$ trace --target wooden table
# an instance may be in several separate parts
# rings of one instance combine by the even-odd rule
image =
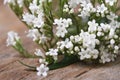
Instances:
[[[66,67],[59,69],[51,71],[49,71],[48,76],[45,78],[36,76],[36,72],[35,72],[27,70],[27,68],[20,64],[17,60],[19,60],[23,61],[28,64],[32,65],[36,65],[38,64],[38,60],[28,59],[23,58],[11,47],[6,47],[6,42],[7,32],[11,30],[18,32],[21,37],[21,38],[23,41],[24,46],[32,53],[34,52],[34,49],[38,47],[35,43],[31,43],[33,42],[28,38],[26,38],[26,36],[25,29],[27,32],[27,29],[24,24],[20,22],[14,14],[8,7],[3,5],[1,0],[0,2],[0,80],[120,80],[120,57],[118,58],[116,62],[112,63],[108,63],[104,65],[99,64],[97,65],[88,65],[81,62],[76,63]]]

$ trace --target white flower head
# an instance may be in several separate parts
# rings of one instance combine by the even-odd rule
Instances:
[[[28,13],[24,13],[23,16],[23,21],[27,23],[25,24],[31,25],[29,26],[33,25],[33,22],[36,17],[33,15]]]
[[[33,39],[33,41],[38,40],[39,39],[41,35],[38,30],[39,29],[30,29],[28,32],[27,38],[28,37],[29,37]]]
[[[10,45],[15,46],[17,40],[18,41],[20,38],[16,32],[12,31],[11,31],[9,32],[8,32],[7,45],[8,47]]]
[[[55,19],[53,24],[56,25],[56,29],[57,29],[56,35],[59,37],[63,37],[61,38],[65,37],[65,34],[68,33],[67,29],[65,28],[70,27],[68,26],[72,24],[72,20],[70,18],[66,19],[59,18],[61,19]]]
[[[105,2],[109,4],[111,6],[113,6],[116,1],[117,3],[117,0],[105,0]]]
[[[23,7],[24,1],[25,0],[17,0],[17,2],[19,6],[19,7]]]
[[[33,23],[34,27],[40,28],[44,26],[44,24],[43,13],[39,13],[38,17],[34,19]]]
[[[72,42],[67,38],[65,41],[62,41],[57,43],[58,47],[59,48],[61,49],[59,50],[63,50],[65,48],[70,50],[73,49],[73,45],[74,46]]]
[[[37,73],[38,76],[41,76],[46,77],[47,75],[47,71],[48,73],[49,69],[46,65],[42,64],[40,66],[36,68],[38,72]]]
[[[111,14],[107,15],[107,18],[112,21],[118,18],[118,17],[115,13],[111,12],[109,13]]]
[[[15,0],[4,0],[4,4],[6,4],[9,3],[7,4],[13,3],[11,4],[15,5]]]
[[[10,4],[17,5],[18,4],[20,8],[21,7],[23,6],[23,0],[16,0],[18,1],[14,0],[4,0],[4,4]],[[16,3],[17,1],[17,4]]]
[[[39,7],[37,4],[37,3],[34,2],[34,0],[33,1],[33,3],[30,3],[29,9],[30,9],[33,14],[38,11]]]
[[[89,48],[94,49],[96,44],[97,44],[98,40],[97,38],[96,40],[96,35],[94,34],[90,34],[87,32],[85,32],[81,31],[80,36],[82,39],[82,43],[84,48],[87,48],[85,47]]]
[[[39,49],[36,49],[35,54],[35,55],[39,56],[43,58],[45,57],[44,53]]]
[[[56,60],[57,60],[58,53],[58,49],[49,49],[49,52],[46,52],[46,55],[49,55],[53,57],[55,61]]]
[[[98,25],[99,24],[95,22],[97,21],[93,20],[88,22],[89,27],[88,30],[89,32],[93,32],[97,30]]]
[[[102,23],[100,24],[101,30],[102,28],[104,32],[108,32],[109,29],[110,31],[111,25]]]
[[[100,6],[97,6],[97,12],[102,14],[106,13],[104,12],[107,11],[107,6],[106,8],[105,4],[101,4]]]
[[[48,38],[44,35],[42,35],[38,38],[41,39],[39,41],[40,45],[41,43],[44,44],[47,40]]]

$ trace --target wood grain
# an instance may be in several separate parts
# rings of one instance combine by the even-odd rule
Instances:
[[[6,6],[2,5],[2,1],[0,1],[0,80],[120,80],[120,57],[118,58],[116,62],[110,63],[108,63],[104,65],[99,64],[97,65],[91,65],[85,64],[81,62],[76,63],[66,67],[60,69],[49,71],[48,75],[46,78],[42,77],[38,77],[35,72],[27,70],[27,68],[20,64],[17,60],[19,60],[23,61],[28,64],[35,65],[37,66],[38,64],[38,60],[36,59],[26,59],[21,57],[14,49],[10,47],[6,47],[6,40],[7,32],[11,30],[18,32],[21,37],[23,41],[23,43],[26,49],[27,49],[32,53],[33,53],[35,48],[38,48],[38,46],[25,36],[27,34],[23,31],[27,31],[27,29],[24,24],[20,22],[11,10]]]

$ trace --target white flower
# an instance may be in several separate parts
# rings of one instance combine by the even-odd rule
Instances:
[[[32,4],[31,2],[29,8],[32,13],[35,14],[33,13],[38,12],[39,6],[38,7],[37,3],[33,2]]]
[[[94,34],[90,34],[87,32],[85,32],[81,31],[80,36],[82,39],[83,47],[87,48],[85,47],[89,48],[94,49],[96,44],[98,41],[96,38],[96,35]]]
[[[111,6],[113,6],[116,1],[117,3],[117,0],[105,0],[105,2],[109,4]]]
[[[78,16],[82,17],[84,19],[87,17],[89,17],[91,13],[96,12],[96,9],[95,9],[90,1],[91,0],[80,0],[81,2],[80,7],[81,5],[82,10],[81,8],[80,13]]]
[[[8,4],[6,3],[16,5],[16,1],[19,6],[20,7],[24,6],[23,5],[23,0],[16,0],[18,1],[14,0],[4,0],[4,4]]]
[[[78,46],[75,46],[74,50],[77,52],[80,50]]]
[[[91,12],[95,12],[96,11],[95,7],[94,9],[92,3],[90,3],[81,5],[82,6],[84,11]]]
[[[39,41],[40,45],[42,43],[43,44],[47,41],[47,37],[43,35],[42,35],[38,38],[41,39]]]
[[[46,77],[47,75],[47,71],[48,73],[49,69],[46,65],[42,64],[40,66],[36,68],[38,72],[37,73],[38,76],[41,76]]]
[[[46,52],[46,55],[49,55],[53,57],[55,61],[56,60],[57,60],[58,53],[58,49],[49,49],[49,52]]]
[[[21,7],[22,7],[24,3],[24,0],[17,0],[17,2],[20,8]]]
[[[104,31],[104,32],[108,32],[109,29],[110,31],[111,26],[108,24],[101,23],[100,26]]]
[[[66,19],[65,19],[59,18],[61,19],[55,19],[53,24],[56,25],[58,26],[56,27],[67,27],[65,28],[70,27],[68,26],[72,24],[72,20],[70,18]]]
[[[80,0],[69,0],[69,2],[68,3],[70,8],[73,8],[77,7],[77,6],[80,2]]]
[[[45,57],[44,53],[39,49],[36,49],[35,55],[39,56],[43,58]]]
[[[79,43],[83,40],[82,39],[79,35],[77,35],[75,36],[74,37],[75,42],[74,40],[75,43]]]
[[[66,28],[70,26],[69,25],[73,24],[72,23],[72,20],[70,18],[66,19],[65,19],[59,18],[61,19],[55,19],[53,24],[56,25],[57,29],[56,27],[57,31],[56,34],[58,37],[62,37],[63,38],[67,32],[68,32]]]
[[[39,61],[40,64],[43,64],[48,65],[48,63],[45,58],[40,58]]]
[[[33,22],[36,17],[33,15],[28,13],[24,13],[23,16],[23,21],[27,23],[29,25],[33,25]]]
[[[114,61],[116,57],[115,53],[114,55],[113,52],[109,52],[109,50],[104,47],[106,46],[101,46],[100,49],[100,62],[102,63],[111,62],[109,61]]]
[[[102,32],[97,32],[97,36],[102,36]]]
[[[120,28],[120,22],[116,21],[117,20],[112,20],[110,24],[112,29],[114,29],[114,30],[118,28]]]
[[[83,49],[82,47],[81,52],[77,53],[80,55],[80,60],[89,59],[94,59],[98,58],[99,51],[95,49],[89,49],[91,48]]]
[[[9,3],[7,4],[12,3],[14,6],[15,4],[15,0],[4,0],[4,4],[6,4]]]
[[[7,46],[11,46],[9,45],[15,46],[16,44],[16,40],[17,42],[20,38],[16,32],[12,31],[11,31],[9,32],[8,32],[7,45]]]
[[[107,15],[107,18],[112,21],[118,18],[118,16],[114,13],[110,12],[110,15]]]
[[[69,6],[66,4],[65,3],[63,10],[65,12],[69,12]]]
[[[38,30],[39,29],[30,29],[28,32],[27,38],[28,37],[29,37],[33,39],[33,41],[38,40],[39,39],[41,35]]]
[[[108,57],[110,56],[109,53],[107,53],[103,51],[102,55],[99,57],[101,58],[100,61],[102,63],[110,62],[112,60]]]
[[[88,30],[89,32],[93,32],[97,30],[98,25],[99,24],[95,22],[97,21],[93,20],[88,22],[89,27]]]
[[[68,33],[68,32],[65,27],[57,27],[57,30],[56,35],[59,37],[63,37],[61,38],[65,37],[65,34]]]
[[[66,48],[71,50],[73,47],[73,43],[67,38],[65,41],[62,41],[57,43],[59,49],[60,48],[62,51],[65,47]]]
[[[116,50],[119,50],[119,47],[118,46],[114,46],[115,51]]]
[[[34,19],[33,23],[34,25],[34,27],[40,28],[44,26],[44,24],[43,13],[41,13],[43,12],[39,13],[38,17]]]
[[[110,43],[112,46],[115,42],[115,40],[113,39],[112,40],[111,38]]]
[[[70,40],[69,42],[69,39],[66,39],[64,43],[65,47],[68,49],[72,49],[73,48],[73,44]]]
[[[109,34],[109,38],[115,37],[114,36],[115,34],[115,30],[111,28]]]
[[[101,6],[97,6],[97,12],[102,14],[106,13],[104,12],[107,11],[107,7],[103,4],[99,5]]]

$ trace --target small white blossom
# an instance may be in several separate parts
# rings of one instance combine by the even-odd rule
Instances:
[[[102,32],[97,32],[97,36],[102,36]]]
[[[85,49],[81,49],[81,52],[77,53],[80,55],[80,60],[88,59],[92,58],[90,59],[94,59],[98,58],[98,54],[99,54],[98,50],[94,49],[90,49],[89,48]]]
[[[40,66],[36,68],[38,72],[37,73],[38,76],[41,76],[46,77],[47,75],[47,71],[48,73],[49,69],[46,65],[42,64]]]
[[[28,13],[24,13],[23,16],[23,21],[27,23],[29,25],[33,25],[33,22],[36,17],[33,15]]]
[[[48,63],[45,58],[40,58],[39,61],[40,64],[43,64],[48,65]]]
[[[73,43],[67,39],[65,40],[65,44],[64,44],[67,49],[72,49],[73,47]]]
[[[17,2],[19,6],[19,7],[23,7],[24,1],[25,0],[17,0]]]
[[[97,12],[102,14],[106,13],[104,12],[107,11],[107,7],[103,4],[99,5],[101,6],[97,6]]]
[[[36,12],[38,12],[39,8],[38,4],[37,6],[37,1],[36,3],[34,2],[32,4],[31,2],[29,8],[33,14]],[[34,0],[33,0],[33,1],[34,1]]]
[[[57,27],[57,30],[56,35],[59,37],[63,37],[61,38],[65,37],[65,34],[68,33],[68,32],[65,27]]]
[[[75,35],[77,36],[74,36],[75,43],[81,43],[82,39],[79,35]]]
[[[112,46],[115,42],[115,40],[113,39],[112,40],[111,38],[110,43]]]
[[[41,35],[38,30],[39,29],[30,29],[28,32],[27,38],[28,37],[29,37],[33,39],[33,41],[38,40],[39,39]]]
[[[110,15],[107,15],[107,18],[112,21],[118,18],[118,16],[114,13],[110,12]]]
[[[15,46],[17,40],[18,42],[20,38],[16,32],[12,31],[11,31],[9,32],[8,32],[7,45],[7,46],[11,46],[9,45]]]
[[[36,49],[35,55],[39,56],[43,58],[45,57],[44,53],[39,49]]]
[[[23,0],[16,0],[18,1],[14,0],[4,0],[4,4],[8,4],[6,3],[10,4],[17,5],[18,3],[19,7],[21,7],[23,6]],[[17,1],[17,4],[16,3]]]
[[[108,24],[101,23],[100,26],[104,31],[104,32],[108,32],[110,30],[111,26]]]
[[[72,24],[72,20],[70,18],[66,19],[59,18],[61,19],[55,19],[53,24],[56,25],[57,29],[56,27],[57,31],[56,34],[58,37],[62,37],[63,38],[64,37],[66,33],[68,33],[67,29],[65,28],[70,27],[68,26]]]
[[[111,28],[109,34],[110,39],[111,38],[114,37],[115,33],[115,30]]]
[[[80,2],[80,0],[69,0],[69,2],[68,3],[70,8],[73,8],[77,7],[77,6]]]
[[[57,44],[62,51],[65,47],[66,48],[71,50],[73,48],[73,44],[68,38],[64,41],[58,42]]]
[[[42,35],[38,38],[41,39],[39,41],[40,45],[42,43],[43,44],[47,41],[47,37],[43,35]]]
[[[119,47],[118,46],[114,46],[115,51],[116,50],[119,50]]]
[[[58,54],[58,49],[49,49],[49,52],[46,52],[46,55],[49,55],[53,57],[55,61],[56,60],[59,58],[57,58]]]
[[[88,30],[89,32],[93,32],[97,30],[98,25],[99,24],[95,22],[97,21],[93,20],[88,22],[89,27]]]
[[[96,39],[96,35],[94,34],[90,34],[87,32],[83,32],[83,30],[80,34],[80,38],[81,37],[83,42],[81,43],[83,43],[83,47],[91,48],[94,49],[97,41],[99,40]]]
[[[74,49],[77,53],[80,49],[79,48],[79,47],[76,46]]]
[[[116,1],[117,3],[117,0],[105,0],[105,2],[109,4],[111,6],[113,6]]]
[[[44,26],[44,24],[43,13],[39,13],[38,17],[34,19],[33,23],[34,27],[40,28]]]

